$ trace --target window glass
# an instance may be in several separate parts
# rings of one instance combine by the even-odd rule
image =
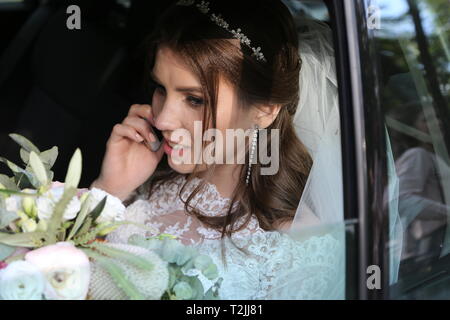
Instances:
[[[450,298],[450,278],[445,275],[450,266],[449,254],[450,250],[450,113],[449,105],[450,77],[450,23],[449,4],[447,0],[412,0],[390,1],[381,0],[377,2],[380,20],[379,28],[374,29],[382,78],[381,99],[384,112],[387,136],[387,154],[389,177],[385,200],[390,214],[389,246],[391,293],[393,298]]]

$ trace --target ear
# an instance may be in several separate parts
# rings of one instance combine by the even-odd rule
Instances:
[[[261,105],[255,107],[255,113],[254,120],[257,125],[261,128],[266,128],[272,124],[276,118],[281,108],[281,105]]]

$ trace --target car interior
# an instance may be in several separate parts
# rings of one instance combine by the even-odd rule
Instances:
[[[68,163],[76,148],[81,148],[83,159],[83,172],[79,186],[87,188],[99,173],[107,141],[115,124],[124,120],[132,103],[150,104],[152,95],[151,88],[146,82],[145,57],[146,53],[142,46],[142,42],[154,27],[158,15],[177,0],[30,0],[0,1],[0,109],[0,156],[10,160],[15,163],[20,163],[19,146],[7,135],[14,132],[23,135],[42,151],[58,145],[59,156],[53,168],[55,181],[64,181]],[[310,15],[332,27],[332,9],[329,1],[306,0],[292,1],[285,2],[294,13]],[[82,26],[80,30],[69,30],[66,26],[68,5],[77,5],[81,8]],[[355,264],[347,264],[348,290],[357,286],[350,283],[355,280]],[[414,272],[417,268],[417,261],[404,261],[400,268],[406,273]],[[349,233],[347,241],[347,257],[354,257],[354,235]],[[408,280],[399,290],[399,294],[412,288],[409,284],[417,281]],[[0,174],[10,174],[8,167],[0,162]],[[354,297],[354,292],[347,292],[347,297]]]
[[[149,103],[151,95],[145,81],[144,59],[145,53],[140,46],[141,42],[152,29],[158,14],[171,4],[174,0],[159,0],[155,1],[135,0],[124,1],[116,0],[91,1],[87,0],[67,1],[63,0],[37,1],[26,0],[15,4],[8,4],[9,8],[0,11],[0,19],[2,26],[1,52],[0,67],[0,106],[1,110],[0,137],[2,156],[14,162],[19,160],[18,147],[7,135],[13,132],[25,136],[42,150],[58,146],[59,156],[54,168],[55,180],[62,181],[67,170],[66,165],[77,146],[82,150],[84,163],[81,186],[88,186],[98,175],[107,140],[114,124],[122,121],[133,103]],[[82,8],[82,28],[74,32],[66,27],[67,7],[74,4]],[[0,173],[6,173],[8,167],[0,166]],[[311,1],[313,7],[318,5],[317,1]],[[302,10],[302,7],[295,7],[294,10]]]
[[[55,146],[59,146],[59,156],[54,168],[55,180],[63,181],[68,162],[77,146],[82,150],[84,164],[81,186],[88,186],[98,175],[107,140],[114,124],[122,121],[132,103],[150,103],[144,81],[144,54],[139,49],[140,42],[152,28],[157,14],[172,1],[151,1],[136,0],[127,2],[111,0],[85,1],[26,1],[0,13],[6,15],[0,19],[4,23],[1,44],[9,44],[1,48],[0,96],[1,120],[0,144],[2,148],[2,156],[14,162],[18,159],[18,147],[7,135],[12,132],[21,134],[36,144],[39,149],[44,150]],[[74,3],[82,9],[82,28],[75,32],[66,28],[66,8]],[[8,169],[2,166],[1,172]]]

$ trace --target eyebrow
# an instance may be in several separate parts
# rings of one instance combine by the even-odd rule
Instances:
[[[192,87],[177,87],[175,90],[179,92],[196,92],[203,93],[203,91],[201,87],[198,87],[194,86]],[[162,85],[157,76],[156,76],[151,70],[150,75],[154,82],[159,83],[157,84]]]

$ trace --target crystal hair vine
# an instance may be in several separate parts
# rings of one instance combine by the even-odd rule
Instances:
[[[264,55],[261,51],[261,47],[253,47],[250,45],[251,41],[246,35],[240,31],[243,31],[239,28],[235,30],[234,29],[230,30],[229,25],[221,16],[220,14],[217,15],[213,13],[209,14],[211,20],[219,26],[223,28],[229,32],[244,45],[250,48],[253,52],[252,56],[254,56],[259,61],[267,62]],[[202,1],[196,4],[196,6],[202,14],[208,14],[210,10],[209,3],[210,2]],[[175,5],[186,6],[190,6],[194,4],[196,0],[179,0]]]

